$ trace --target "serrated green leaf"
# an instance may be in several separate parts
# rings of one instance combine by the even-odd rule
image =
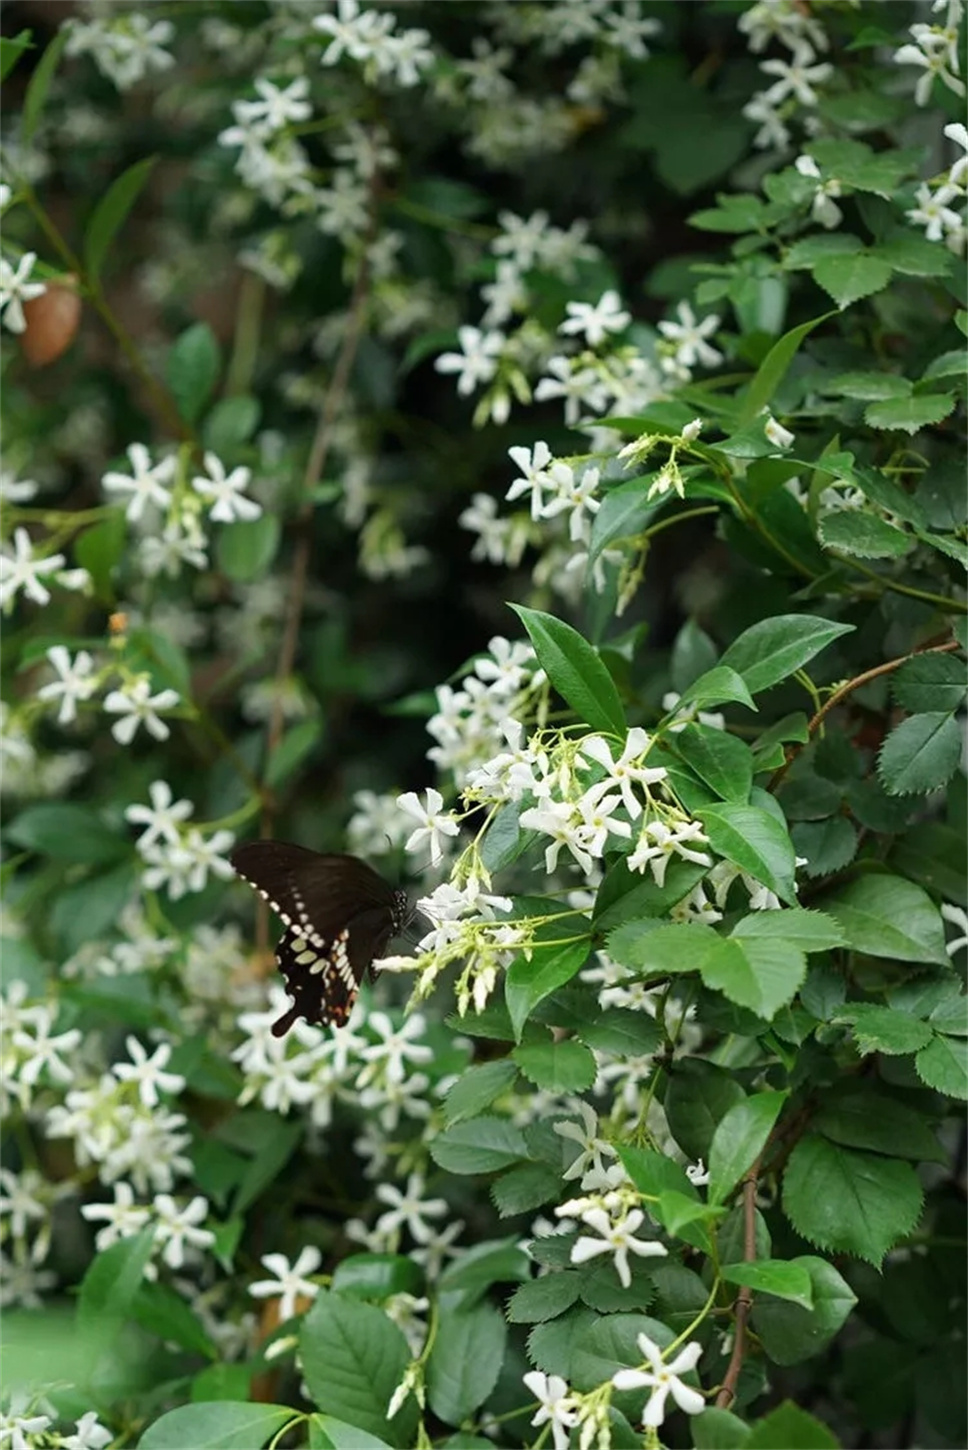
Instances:
[[[401,1293],[419,1294],[424,1286],[424,1275],[422,1269],[414,1260],[399,1254],[381,1253],[358,1253],[349,1255],[336,1266],[331,1284],[333,1290],[349,1297],[354,1297],[380,1303],[393,1295]]]
[[[385,1411],[411,1357],[402,1331],[377,1306],[330,1291],[321,1290],[302,1322],[299,1353],[302,1372],[312,1398],[331,1415],[401,1448],[412,1444],[418,1409],[411,1396],[389,1422]]]
[[[480,1116],[448,1127],[430,1143],[431,1155],[440,1167],[457,1174],[475,1174],[496,1171],[528,1157],[527,1147],[521,1131],[505,1120],[489,1116]]]
[[[951,654],[938,651],[924,651],[907,660],[893,675],[891,685],[894,701],[903,709],[913,714],[935,711],[955,711],[962,705],[968,692],[965,662]]]
[[[444,1118],[448,1125],[463,1121],[479,1114],[512,1085],[518,1076],[517,1064],[507,1058],[494,1061],[473,1066],[461,1075],[444,1100]]]
[[[915,1067],[919,1077],[929,1087],[961,1100],[968,1100],[968,1042],[951,1036],[937,1034],[929,1044],[918,1052],[915,1058]]]
[[[758,806],[726,802],[720,805],[702,807],[697,812],[713,850],[765,885],[784,901],[792,905],[796,904],[795,879],[795,855],[788,831],[773,815]]]
[[[575,630],[553,615],[511,604],[528,631],[538,660],[554,687],[581,719],[594,729],[624,738],[626,732],[625,713],[614,681],[594,648]]]
[[[796,855],[805,863],[800,867],[809,878],[815,879],[835,873],[850,863],[857,853],[858,835],[852,823],[844,817],[837,815],[821,821],[800,821],[791,826],[791,837]]]
[[[824,1249],[849,1253],[878,1266],[890,1248],[914,1228],[920,1215],[923,1194],[916,1174],[908,1163],[838,1146],[810,1132],[795,1147],[787,1165],[783,1185],[783,1209],[800,1236]]]
[[[890,282],[892,269],[889,263],[869,252],[834,255],[818,262],[812,269],[814,279],[837,303],[842,310],[854,302],[883,290]]]
[[[88,280],[96,285],[111,242],[123,224],[147,181],[157,158],[151,157],[137,162],[122,173],[111,185],[96,206],[86,228],[84,242],[85,263]]]
[[[571,1307],[578,1298],[583,1276],[573,1270],[545,1275],[520,1286],[509,1300],[507,1314],[511,1323],[535,1323],[544,1322],[557,1317]]]
[[[427,1387],[429,1403],[435,1415],[447,1424],[458,1425],[475,1411],[492,1392],[501,1369],[508,1327],[496,1306],[481,1302],[468,1309],[453,1307],[445,1302],[441,1306],[437,1332],[427,1364]]]
[[[818,524],[818,538],[823,545],[845,554],[862,558],[899,558],[911,552],[917,542],[915,536],[902,530],[873,514],[858,508],[838,510],[824,514]]]
[[[591,1087],[597,1075],[597,1067],[594,1056],[590,1049],[578,1041],[565,1040],[538,1043],[516,1047],[511,1055],[523,1074],[539,1088],[556,1093],[580,1093]]]
[[[895,727],[886,738],[878,758],[878,775],[886,791],[892,795],[923,793],[937,789],[948,781],[960,764],[962,747],[962,728],[946,710],[913,715]]]
[[[720,666],[728,665],[742,676],[752,694],[758,694],[793,674],[834,640],[853,631],[853,626],[834,623],[814,616],[790,614],[759,621],[739,635],[722,656]]]
[[[543,1163],[526,1163],[513,1168],[496,1180],[491,1186],[491,1197],[500,1216],[507,1217],[531,1211],[546,1203],[557,1200],[560,1195],[561,1179],[558,1171]]]
[[[847,945],[853,950],[877,957],[941,965],[948,965],[943,925],[939,910],[924,890],[897,875],[882,874],[864,876],[823,899],[819,904],[842,928]]]
[[[785,1092],[768,1091],[757,1093],[730,1108],[717,1126],[710,1147],[708,1196],[710,1203],[721,1203],[761,1154],[787,1097]]]
[[[851,1003],[841,1008],[834,1014],[833,1021],[850,1024],[861,1055],[879,1052],[889,1055],[905,1055],[917,1051],[931,1040],[931,1028],[917,1018],[896,1008],[870,1003]]]
[[[745,1450],[751,1430],[742,1419],[728,1411],[710,1407],[691,1419],[694,1450]]]
[[[807,968],[806,955],[797,948],[782,941],[766,938],[738,937],[719,941],[717,947],[702,962],[700,969],[703,982],[708,988],[722,992],[729,1000],[769,1022],[780,1008],[791,1003],[805,977]]]
[[[737,921],[731,931],[730,936],[751,939],[778,939],[806,953],[825,951],[843,945],[844,939],[841,927],[821,911],[796,907],[776,911],[751,913]]]
[[[953,394],[942,394],[920,395],[906,399],[898,399],[872,404],[865,410],[864,419],[868,426],[875,429],[902,431],[912,436],[923,429],[940,422],[954,410],[955,400]]]

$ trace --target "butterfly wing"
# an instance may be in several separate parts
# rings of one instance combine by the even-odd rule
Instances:
[[[233,868],[261,894],[286,927],[276,949],[276,958],[294,1005],[273,1025],[272,1032],[281,1037],[300,1016],[314,1023],[341,1026],[348,1020],[365,973],[409,915],[405,894],[395,891],[371,868],[353,856],[318,853],[283,842],[262,841],[240,846],[231,856]]]

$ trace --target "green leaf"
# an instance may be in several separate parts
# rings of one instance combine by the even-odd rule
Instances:
[[[363,1431],[358,1427],[330,1415],[317,1413],[309,1420],[311,1450],[393,1450],[386,1441]]]
[[[730,646],[720,660],[720,666],[728,665],[743,677],[750,691],[755,695],[787,678],[812,659],[833,640],[853,631],[855,626],[833,623],[815,616],[790,614],[762,620],[745,630]]]
[[[725,803],[721,805],[701,807],[697,812],[713,850],[768,887],[782,900],[792,905],[796,904],[794,850],[787,830],[772,814],[754,805]]]
[[[519,1046],[513,1050],[512,1057],[524,1075],[539,1088],[556,1093],[583,1092],[592,1086],[597,1075],[597,1067],[594,1055],[589,1048],[574,1040],[562,1040]]]
[[[487,1303],[480,1303],[469,1309],[454,1308],[445,1302],[441,1307],[437,1333],[427,1364],[427,1385],[429,1404],[435,1415],[447,1424],[458,1425],[475,1411],[492,1393],[501,1369],[508,1329],[499,1309]]]
[[[85,264],[88,280],[97,286],[103,264],[112,241],[127,217],[145,184],[156,161],[153,156],[133,164],[116,179],[96,206],[85,231],[84,246]]]
[[[166,369],[168,385],[177,404],[180,416],[189,424],[194,423],[204,410],[218,379],[221,368],[221,351],[211,327],[205,322],[190,325],[173,343],[168,354]]]
[[[880,874],[862,877],[821,901],[822,909],[842,927],[848,948],[874,956],[913,962],[948,965],[943,923],[939,910],[920,887],[896,875]]]
[[[126,541],[126,522],[124,511],[120,509],[111,509],[105,517],[79,535],[74,545],[75,562],[90,573],[96,599],[103,604],[110,604],[114,602],[113,572],[122,559]]]
[[[750,1434],[750,1428],[734,1414],[711,1406],[690,1420],[695,1450],[745,1450]]]
[[[868,426],[875,429],[900,430],[912,436],[925,428],[941,422],[955,409],[955,397],[949,393],[916,396],[871,404],[865,411],[864,418]]]
[[[844,817],[838,815],[819,821],[799,821],[791,827],[791,838],[797,857],[803,858],[805,863],[801,868],[811,880],[830,875],[848,865],[855,857],[858,847],[858,835],[852,823]]]
[[[663,1154],[651,1149],[645,1149],[630,1145],[622,1145],[618,1147],[619,1158],[639,1192],[650,1199],[656,1199],[663,1192],[677,1193],[695,1202],[700,1202],[698,1193],[687,1177],[684,1168]]]
[[[796,907],[778,911],[754,912],[736,922],[730,934],[733,938],[779,940],[806,953],[826,951],[844,945],[844,936],[839,926],[821,911]]]
[[[662,1028],[645,1013],[632,1009],[610,1008],[602,1011],[596,1020],[577,1025],[575,1030],[579,1039],[592,1049],[620,1056],[644,1056],[657,1050],[663,1039]]]
[[[890,1096],[870,1081],[852,1083],[845,1081],[839,1083],[826,1094],[819,1110],[810,1121],[812,1130],[841,1145],[919,1161],[945,1161],[946,1156],[927,1119],[912,1107]]]
[[[532,1275],[532,1263],[516,1237],[481,1242],[462,1252],[460,1258],[451,1263],[442,1274],[439,1283],[440,1293],[462,1292],[465,1304],[477,1300],[495,1284],[528,1282]]]
[[[716,1128],[709,1151],[709,1203],[720,1203],[751,1167],[762,1152],[787,1096],[785,1092],[768,1091],[757,1093],[730,1108]]]
[[[838,1450],[839,1442],[827,1426],[792,1402],[788,1400],[752,1426],[745,1450],[776,1450],[780,1445],[785,1450]]]
[[[27,49],[34,49],[31,30],[23,30],[14,37],[0,37],[0,80],[5,80]]]
[[[118,1241],[99,1253],[90,1264],[80,1285],[77,1304],[77,1331],[89,1348],[92,1366],[100,1352],[107,1349],[133,1311],[134,1304],[142,1283],[145,1269],[152,1256],[155,1237],[155,1226],[148,1226],[135,1236]]]
[[[237,395],[221,399],[210,410],[203,427],[203,440],[206,448],[210,449],[220,456],[232,453],[249,441],[259,424],[261,413],[261,404],[257,398],[247,395]]]
[[[892,676],[892,694],[896,704],[913,714],[935,711],[955,711],[962,705],[968,692],[964,661],[950,654],[933,651],[918,654],[907,660]]]
[[[691,722],[678,734],[675,741],[676,749],[681,752],[690,769],[723,800],[744,803],[748,802],[753,776],[753,761],[749,746],[734,736],[724,731]]]
[[[321,1291],[303,1320],[299,1348],[302,1373],[314,1401],[328,1413],[395,1446],[412,1446],[418,1408],[410,1396],[391,1422],[386,1419],[386,1408],[411,1358],[402,1331],[377,1306],[330,1291]]]
[[[319,743],[323,734],[323,724],[321,720],[311,718],[300,722],[287,730],[269,758],[265,773],[265,783],[272,788],[278,788],[301,767]]]
[[[268,1185],[274,1181],[296,1150],[303,1138],[303,1127],[298,1123],[290,1123],[276,1120],[273,1131],[265,1135],[254,1154],[251,1162],[239,1186],[233,1206],[233,1213],[240,1214],[254,1202]]]
[[[216,543],[216,559],[220,570],[236,583],[248,583],[263,577],[269,570],[277,554],[281,535],[281,526],[277,515],[265,513],[253,520],[240,520],[223,526],[219,531]]]
[[[527,629],[540,664],[554,687],[580,718],[593,729],[624,738],[626,731],[625,714],[614,681],[596,651],[576,630],[550,614],[511,604]]]
[[[147,1330],[163,1341],[174,1343],[193,1353],[216,1359],[218,1352],[191,1308],[174,1290],[159,1282],[142,1282],[132,1303],[132,1317]]]
[[[818,262],[812,269],[814,279],[838,304],[843,309],[858,300],[882,291],[890,282],[892,269],[889,263],[868,252],[863,251],[859,253],[835,255]]]
[[[864,558],[899,558],[911,552],[917,542],[915,536],[862,509],[842,509],[825,514],[818,522],[818,538],[823,545],[849,555]]]
[[[754,1012],[766,1021],[770,1021],[780,1009],[790,1003],[805,978],[807,967],[806,957],[799,949],[779,940],[737,937],[725,940],[719,939],[717,946],[702,963],[700,969],[704,984],[711,989],[720,991],[731,1001]]]
[[[795,1260],[771,1260],[756,1260],[723,1266],[720,1271],[723,1279],[730,1283],[748,1287],[760,1293],[764,1292],[799,1305],[809,1311],[813,1306],[812,1286],[809,1272],[802,1262]]]
[[[668,1086],[663,1104],[670,1130],[677,1143],[690,1161],[706,1160],[716,1127],[729,1109],[744,1099],[744,1092],[734,1075],[723,1068],[699,1058],[683,1058],[670,1065]]]
[[[516,1042],[520,1040],[524,1026],[534,1006],[576,976],[584,965],[590,951],[590,940],[586,937],[556,945],[535,945],[532,950],[530,960],[523,956],[516,958],[508,969],[505,978],[505,997]]]
[[[841,1147],[809,1132],[798,1142],[788,1162],[783,1183],[783,1209],[796,1230],[804,1238],[826,1250],[847,1252],[878,1266],[889,1249],[915,1227],[921,1212],[922,1190],[914,1169],[905,1162]]]
[[[601,505],[593,520],[588,555],[588,569],[592,568],[603,551],[617,540],[638,536],[660,512],[666,500],[648,502],[647,495],[654,475],[650,474],[646,477],[636,478],[608,490],[601,501]]]
[[[751,423],[773,399],[803,341],[813,329],[833,316],[830,311],[788,331],[774,344],[760,365],[747,391],[739,412],[739,420],[741,424]],[[744,673],[738,665],[733,666]]]
[[[915,1066],[919,1077],[927,1086],[960,1100],[968,1100],[968,1043],[951,1036],[939,1034],[925,1047],[918,1052],[915,1059]]]
[[[510,1299],[507,1311],[508,1320],[512,1323],[535,1323],[547,1321],[566,1311],[578,1298],[582,1280],[582,1275],[571,1271],[548,1274],[519,1286]]]
[[[964,906],[968,905],[964,864],[967,853],[964,835],[939,822],[922,822],[909,830],[897,841],[888,859],[888,864],[945,901]]]
[[[948,781],[960,764],[963,740],[962,728],[950,713],[937,711],[912,716],[895,727],[885,739],[878,758],[878,775],[886,791],[893,796],[937,790]]]
[[[249,1397],[253,1372],[244,1364],[217,1363],[211,1365],[192,1377],[190,1396],[192,1404],[222,1401],[246,1402]]]
[[[131,848],[128,840],[112,831],[92,809],[76,804],[47,802],[29,807],[16,816],[4,829],[8,840],[21,847],[44,854],[53,860],[74,863],[97,864],[112,863],[130,854]]]
[[[779,1296],[771,1298],[758,1297],[754,1303],[753,1322],[767,1355],[776,1363],[790,1365],[819,1354],[846,1322],[857,1301],[854,1293],[832,1264],[815,1256],[801,1256],[791,1262],[805,1273],[809,1282],[811,1303],[803,1306],[778,1301]]]
[[[517,1065],[509,1059],[504,1058],[473,1066],[458,1079],[445,1097],[443,1106],[445,1123],[449,1125],[474,1117],[512,1086],[518,1075]]]
[[[719,948],[721,938],[713,929],[700,922],[657,925],[644,921],[628,923],[611,934],[608,939],[608,954],[621,965],[641,971],[644,975],[679,974],[700,970],[704,961]]]
[[[543,1163],[520,1164],[503,1175],[491,1185],[491,1198],[500,1216],[507,1217],[531,1211],[559,1197],[561,1181],[559,1172]]]
[[[421,1268],[415,1261],[400,1254],[380,1253],[356,1253],[348,1256],[337,1265],[332,1278],[331,1289],[346,1296],[359,1298],[379,1303],[398,1293],[420,1294],[424,1285],[424,1276]]]
[[[839,1023],[850,1023],[861,1055],[879,1052],[889,1055],[904,1055],[917,1051],[931,1040],[931,1028],[917,1018],[896,1008],[869,1003],[851,1003],[837,1010],[832,1020]]]
[[[46,48],[31,77],[26,89],[21,113],[20,138],[23,145],[29,145],[33,137],[42,114],[53,77],[70,34],[69,27],[61,28]]]
[[[668,1347],[673,1337],[672,1331],[659,1322],[641,1314],[619,1313],[597,1318],[576,1338],[571,1350],[568,1378],[576,1390],[587,1393],[609,1379],[618,1369],[641,1365],[641,1353],[637,1341],[638,1334],[644,1333],[662,1348]]]
[[[441,1168],[457,1174],[477,1174],[499,1170],[529,1156],[523,1134],[506,1120],[488,1116],[480,1116],[469,1120],[451,1125],[430,1142],[431,1155]]]
[[[299,1413],[288,1407],[246,1402],[212,1401],[199,1404],[181,1406],[164,1414],[145,1431],[138,1443],[138,1450],[224,1450],[258,1450],[292,1421],[298,1420]]]
[[[674,711],[686,705],[695,705],[699,710],[727,703],[740,703],[755,711],[757,707],[742,676],[735,669],[722,665],[716,665],[705,672],[682,692]]]

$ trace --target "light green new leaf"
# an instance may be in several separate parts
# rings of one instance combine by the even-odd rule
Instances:
[[[524,1075],[539,1088],[556,1093],[583,1092],[592,1086],[597,1075],[597,1067],[594,1055],[588,1047],[577,1041],[567,1039],[559,1042],[552,1041],[520,1046],[513,1050],[512,1057]]]
[[[755,1094],[730,1108],[716,1128],[710,1148],[709,1161],[710,1183],[708,1193],[710,1203],[721,1203],[757,1159],[765,1145],[787,1096],[785,1092],[767,1091]]]
[[[920,1215],[923,1195],[918,1178],[910,1163],[845,1148],[809,1132],[793,1150],[783,1180],[783,1208],[795,1229],[805,1239],[827,1250],[847,1252],[878,1266],[890,1248],[914,1228]]]
[[[809,1272],[802,1262],[767,1259],[724,1265],[720,1271],[723,1279],[730,1283],[748,1287],[759,1292],[764,1292],[797,1304],[808,1310],[813,1307],[812,1287]]]
[[[806,975],[807,963],[805,954],[796,947],[781,941],[754,937],[736,937],[729,939],[720,939],[717,948],[705,958],[700,969],[703,982],[708,988],[722,992],[731,1001],[754,1012],[767,1021],[792,1001]]]
[[[916,962],[948,965],[943,922],[938,908],[922,888],[898,876],[883,874],[863,876],[821,902],[822,909],[842,927],[848,947],[872,956]]]
[[[816,264],[812,269],[814,279],[838,304],[842,310],[856,301],[884,290],[890,281],[892,270],[890,264],[868,252],[832,256]]]
[[[948,781],[960,764],[963,739],[962,728],[949,712],[934,711],[912,716],[895,727],[884,741],[878,760],[878,775],[886,791],[892,795],[923,793],[938,789]]]
[[[906,1055],[924,1047],[931,1039],[933,1029],[917,1018],[894,1007],[888,1007],[872,1003],[852,1003],[838,1010],[832,1020],[850,1024],[861,1055],[879,1052],[889,1055]]]
[[[813,658],[832,641],[853,630],[854,626],[834,623],[816,616],[789,614],[761,620],[740,634],[721,657],[720,666],[729,666],[740,674],[754,695],[787,678]]]
[[[886,430],[900,430],[912,436],[924,428],[940,422],[952,412],[955,406],[955,399],[952,394],[945,393],[917,396],[905,399],[897,399],[871,404],[865,411],[865,422],[872,428]]]
[[[736,669],[721,665],[716,665],[706,671],[683,691],[675,708],[676,712],[686,705],[694,705],[698,708],[703,709],[726,703],[740,703],[755,711],[757,707],[743,678]]]
[[[624,738],[626,731],[625,713],[614,681],[594,648],[573,628],[551,614],[511,604],[528,631],[538,660],[554,687],[581,719],[595,729]]]

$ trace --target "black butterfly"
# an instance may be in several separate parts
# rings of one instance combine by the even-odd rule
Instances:
[[[351,1013],[362,980],[393,937],[408,925],[415,913],[404,891],[391,888],[377,872],[355,857],[341,854],[322,854],[287,843],[265,840],[242,845],[230,855],[235,871],[263,896],[287,928],[276,947],[276,957],[294,1006],[272,1025],[272,1034],[282,1037],[300,1017],[321,1025],[344,1025]]]

